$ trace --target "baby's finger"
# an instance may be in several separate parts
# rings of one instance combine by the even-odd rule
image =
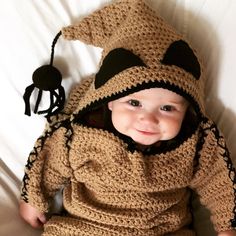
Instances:
[[[38,218],[41,223],[44,224],[48,221],[47,220],[45,214],[40,214]]]
[[[29,222],[32,227],[35,228],[42,228],[43,227],[43,223],[38,219],[34,219]]]

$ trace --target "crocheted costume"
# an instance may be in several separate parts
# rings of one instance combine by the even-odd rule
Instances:
[[[161,18],[142,0],[122,0],[107,6],[93,13],[76,24],[62,29],[62,36],[68,40],[79,40],[103,48],[102,57],[98,72],[94,75],[84,80],[72,90],[64,111],[52,117],[44,133],[37,141],[26,166],[22,189],[22,199],[43,212],[47,212],[50,207],[50,199],[58,189],[63,188],[63,202],[66,212],[66,216],[53,216],[44,226],[44,235],[94,235],[99,236],[150,235],[195,235],[190,226],[192,219],[189,203],[191,188],[199,194],[201,202],[211,210],[213,225],[218,232],[235,228],[235,174],[224,139],[213,122],[205,116],[203,100],[203,87],[204,79],[201,66],[196,54],[183,37],[179,34]],[[157,148],[140,151],[130,138],[118,133],[107,125],[102,116],[108,102],[140,90],[155,87],[159,87],[171,90],[186,98],[191,104],[195,120],[192,124],[185,122],[178,136]]]

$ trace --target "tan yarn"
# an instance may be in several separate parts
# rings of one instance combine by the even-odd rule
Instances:
[[[167,153],[146,156],[137,151],[133,153],[129,152],[125,143],[112,134],[105,131],[73,125],[73,136],[68,149],[66,145],[67,141],[66,128],[60,128],[54,132],[52,136],[47,139],[34,164],[28,173],[31,183],[28,187],[29,202],[42,211],[48,211],[44,198],[51,196],[61,185],[65,184],[63,199],[64,206],[70,217],[66,218],[53,217],[45,227],[45,235],[104,235],[163,235],[169,232],[176,232],[172,235],[184,235],[184,231],[189,233],[185,235],[195,235],[193,231],[186,231],[183,226],[191,223],[191,216],[188,206],[190,193],[187,188],[191,187],[199,193],[202,203],[209,207],[213,215],[212,219],[217,231],[230,229],[229,219],[233,219],[234,194],[225,161],[222,156],[225,144],[221,138],[222,147],[218,146],[213,131],[206,131],[206,136],[200,159],[199,169],[194,169],[195,147],[197,145],[199,130],[185,142],[177,148]],[[209,122],[203,125],[206,130],[213,124]],[[42,173],[39,167],[43,162],[44,167]],[[42,180],[38,181],[40,175]],[[40,185],[44,186],[43,190]]]
[[[188,94],[192,96],[199,105],[201,112],[204,112],[203,97],[203,75],[197,81],[191,74],[176,66],[163,65],[160,61],[163,59],[164,55],[170,44],[183,38],[176,31],[161,18],[142,0],[123,0],[107,6],[86,17],[75,25],[69,26],[62,29],[62,34],[65,39],[72,40],[78,40],[103,48],[103,55],[101,61],[102,64],[104,58],[112,49],[119,48],[124,48],[130,50],[140,57],[148,67],[138,67],[130,68],[116,75],[100,88],[96,89],[92,85],[78,107],[78,111],[82,109],[93,102],[131,88],[132,86],[153,81],[161,81],[176,85]]]
[[[56,116],[52,117],[43,135],[37,140],[34,148],[29,157],[26,167],[22,190],[22,199],[45,213],[50,209],[50,199],[59,188],[64,187],[63,196],[63,202],[67,216],[53,216],[45,225],[43,235],[110,236],[149,236],[166,235],[191,236],[195,235],[194,231],[188,227],[192,220],[189,206],[190,196],[190,188],[194,190],[199,194],[201,202],[210,209],[215,229],[219,232],[232,229],[235,216],[234,170],[231,163],[224,139],[213,122],[204,116],[203,93],[203,77],[196,78],[190,73],[175,65],[167,65],[160,63],[171,43],[183,39],[147,6],[143,0],[122,0],[105,7],[82,20],[78,24],[64,28],[62,32],[65,39],[78,39],[87,43],[104,48],[100,67],[109,53],[115,48],[125,48],[137,55],[142,59],[146,66],[136,66],[128,68],[117,74],[100,87],[95,89],[95,77],[88,78],[73,89],[63,112]],[[126,93],[151,82],[158,82],[165,87],[165,84],[189,97],[193,103],[193,107],[202,115],[196,130],[179,143],[176,147],[159,153],[147,154],[138,150],[130,150],[128,143],[110,131],[84,125],[79,120],[81,113],[85,110],[89,113],[95,104],[102,106],[104,101],[112,100],[118,94]]]

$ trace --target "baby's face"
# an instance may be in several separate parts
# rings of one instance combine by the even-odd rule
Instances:
[[[161,140],[169,140],[175,137],[179,132],[189,103],[181,96],[169,90],[160,88],[149,88],[126,96],[108,103],[108,107],[112,113],[112,122],[117,131],[132,138],[136,142],[143,145],[151,145]]]

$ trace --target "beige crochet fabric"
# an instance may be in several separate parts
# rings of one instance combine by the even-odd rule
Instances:
[[[87,91],[86,96],[78,106],[78,110],[82,109],[92,102],[111,96],[118,93],[126,91],[139,84],[155,81],[164,82],[166,87],[168,85],[173,87],[178,86],[193,98],[193,100],[198,102],[199,109],[204,112],[203,97],[203,77],[195,79],[192,74],[187,72],[180,67],[168,65],[161,63],[167,50],[172,43],[182,39],[181,35],[177,34],[175,30],[170,26],[166,24],[163,19],[157,16],[155,12],[146,5],[145,1],[137,0],[123,0],[102,9],[87,17],[77,24],[68,27],[62,28],[62,34],[65,39],[72,40],[78,40],[103,48],[102,64],[103,60],[113,49],[122,48],[129,50],[139,56],[147,66],[139,66],[125,70],[112,77],[107,83],[97,89],[93,86]],[[179,57],[183,56],[180,53]]]
[[[160,18],[141,0],[122,0],[107,6],[83,19],[75,25],[64,28],[62,32],[65,39],[77,39],[104,49],[98,73],[82,82],[73,89],[63,112],[52,118],[44,133],[37,141],[26,166],[22,189],[22,199],[44,212],[50,209],[50,198],[63,186],[63,202],[66,212],[66,216],[53,216],[44,227],[44,235],[102,235],[112,236],[145,235],[195,235],[190,226],[192,219],[189,202],[191,196],[190,187],[199,194],[201,202],[209,208],[216,231],[231,230],[235,225],[235,174],[224,139],[213,122],[205,117],[203,101],[203,76],[199,61],[192,50],[180,35]],[[155,150],[149,153],[139,151],[131,141],[108,129],[96,128],[84,119],[110,101],[138,90],[153,87],[162,87],[173,91],[185,97],[192,105],[198,121],[196,127],[190,127],[191,132],[187,132],[182,128],[184,136],[165,149]]]

